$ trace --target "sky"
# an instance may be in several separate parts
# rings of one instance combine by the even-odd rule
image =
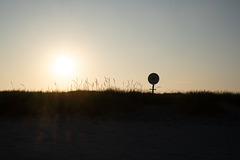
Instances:
[[[219,91],[240,92],[240,0],[234,0],[115,0],[0,0],[0,90],[24,89],[32,91],[39,90],[49,91],[54,90],[72,90],[76,83],[83,86],[86,81],[93,83],[98,80],[99,86],[104,85],[105,77],[111,79],[111,85],[124,89],[130,88],[129,83],[142,85],[141,89],[148,92],[151,87],[146,77],[151,73],[157,73],[161,79],[157,85],[157,92],[200,91],[204,90],[211,91]],[[59,62],[61,57],[69,62]]]

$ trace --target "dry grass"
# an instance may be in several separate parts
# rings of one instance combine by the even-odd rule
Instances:
[[[39,115],[46,114],[44,115],[65,114],[87,116],[92,116],[111,115],[112,113],[125,112],[144,111],[146,108],[151,110],[152,105],[159,112],[163,109],[172,109],[175,113],[179,114],[195,116],[198,115],[208,115],[210,116],[220,114],[225,114],[230,112],[234,113],[240,109],[240,94],[234,93],[224,93],[202,92],[174,93],[154,94],[132,91],[123,91],[111,89],[109,89],[102,91],[81,91],[59,92],[37,92],[15,91],[4,91],[0,92],[0,115]]]

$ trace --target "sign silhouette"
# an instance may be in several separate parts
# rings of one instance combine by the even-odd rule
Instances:
[[[153,93],[154,93],[154,89],[155,91],[154,86],[154,85],[158,83],[159,82],[159,78],[158,74],[154,73],[152,73],[148,76],[148,80],[151,85],[152,83],[152,90],[151,88],[152,92]]]

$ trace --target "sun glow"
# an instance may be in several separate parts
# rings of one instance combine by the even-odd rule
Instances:
[[[54,62],[53,65],[53,70],[54,74],[59,75],[57,76],[65,77],[65,78],[73,75],[76,71],[76,64],[74,60],[74,59],[67,55],[62,55],[58,57],[57,57]]]

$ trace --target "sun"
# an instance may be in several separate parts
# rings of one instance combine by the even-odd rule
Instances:
[[[67,55],[60,55],[62,56],[58,56],[54,61],[53,66],[53,72],[59,76],[64,77],[69,77],[69,76],[73,75],[76,70],[76,64],[74,60],[74,59]]]

